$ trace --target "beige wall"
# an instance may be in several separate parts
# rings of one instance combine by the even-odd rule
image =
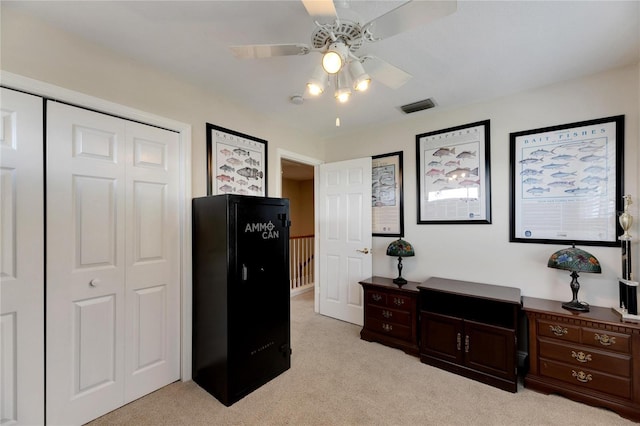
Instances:
[[[314,201],[313,180],[297,181],[298,180],[282,179],[282,197],[290,199],[290,212],[292,223],[290,230],[290,236],[305,236],[314,234],[314,209],[313,211]]]
[[[205,127],[207,122],[267,140],[269,157],[268,194],[274,196],[276,192],[276,180],[280,179],[278,163],[275,154],[279,148],[320,160],[324,158],[323,145],[315,136],[300,133],[289,128],[284,124],[274,123],[261,116],[258,112],[245,109],[215,94],[185,83],[166,73],[159,72],[132,59],[117,55],[101,46],[83,41],[65,32],[52,27],[45,23],[24,15],[10,8],[2,8],[0,34],[0,69],[23,76],[174,120],[192,125],[192,193],[194,197],[206,195],[206,136]]]
[[[206,194],[205,123],[208,122],[269,140],[269,194],[275,194],[280,169],[274,156],[278,148],[321,160],[340,160],[404,150],[404,182],[405,238],[416,246],[416,256],[404,262],[403,276],[420,281],[432,275],[519,287],[525,295],[565,300],[570,298],[568,274],[545,267],[548,256],[562,246],[554,245],[509,243],[509,133],[519,131],[621,114],[626,115],[625,192],[634,196],[633,214],[637,219],[631,233],[638,237],[640,186],[638,171],[640,130],[639,126],[640,70],[638,64],[486,102],[455,108],[439,108],[410,115],[399,123],[374,125],[368,130],[327,141],[291,130],[285,124],[271,123],[255,111],[250,111],[222,98],[102,48],[79,40],[62,31],[2,8],[0,69],[186,123],[192,126],[192,164],[193,196]],[[415,135],[485,119],[491,119],[491,177],[492,225],[416,225]],[[620,250],[616,248],[593,247],[587,249],[603,263],[603,274],[582,274],[580,297],[590,303],[605,306],[616,304],[618,296],[616,278],[620,273]],[[374,242],[374,274],[395,276],[395,260],[384,255],[389,238],[375,237]],[[634,245],[634,269],[640,268],[638,246]]]
[[[409,115],[403,122],[372,127],[368,131],[331,140],[326,147],[327,161],[335,161],[403,150],[404,154],[404,183],[405,239],[415,245],[416,257],[404,261],[403,276],[418,281],[434,276],[478,281],[521,288],[524,295],[570,301],[569,274],[546,267],[549,255],[563,246],[559,245],[509,243],[509,133],[622,114],[626,116],[625,143],[625,192],[634,197],[633,214],[637,219],[631,234],[638,237],[640,186],[638,171],[639,159],[639,65],[631,66],[534,90],[495,100],[454,109],[434,109]],[[491,119],[491,181],[492,225],[417,225],[415,135],[479,121]],[[617,305],[618,297],[617,277],[621,274],[620,248],[582,247],[597,257],[603,265],[602,274],[581,274],[580,298],[590,303],[605,306]],[[373,272],[378,275],[394,276],[395,260],[383,254],[391,239],[375,237],[373,247],[374,253]],[[635,244],[633,261],[636,272],[640,268],[639,249]],[[367,142],[353,144],[354,139]]]

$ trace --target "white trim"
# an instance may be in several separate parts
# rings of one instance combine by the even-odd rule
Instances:
[[[282,172],[281,163],[282,159],[286,159],[309,165],[314,166],[314,234],[318,235],[318,204],[315,198],[318,191],[318,166],[324,163],[324,161],[278,148],[276,154],[276,174],[278,177],[276,184],[276,197],[282,197]],[[314,308],[315,312],[319,312],[319,285],[314,285]],[[319,270],[317,260],[318,259],[314,258],[314,283],[319,283]],[[319,238],[314,238],[314,252],[319,253]]]
[[[180,199],[182,203],[182,208],[180,212],[181,228],[181,365],[181,381],[191,380],[192,337],[191,247],[191,148],[192,141],[191,125],[84,94],[23,76],[0,70],[0,84],[5,87],[95,110],[174,131],[180,134]]]
[[[276,175],[278,178],[276,181],[276,192],[275,197],[282,197],[282,172],[281,163],[282,159],[285,159],[312,166],[323,164],[323,161],[289,151],[277,147],[276,158]]]

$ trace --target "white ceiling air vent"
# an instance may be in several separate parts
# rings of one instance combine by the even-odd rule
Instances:
[[[400,107],[403,112],[407,114],[435,107],[435,104],[431,97],[427,99],[404,105]]]

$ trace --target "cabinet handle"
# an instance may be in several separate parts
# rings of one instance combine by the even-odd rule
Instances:
[[[461,333],[457,333],[457,339],[456,337],[457,346],[457,350],[460,351],[461,349]]]
[[[400,306],[404,304],[404,299],[399,298],[395,297],[394,298],[393,303],[398,306]]]
[[[552,331],[554,335],[558,336],[562,336],[567,334],[568,333],[568,329],[560,326],[558,325],[552,326],[554,325],[549,325],[550,330]]]
[[[393,330],[392,325],[384,323],[383,323],[382,327],[384,331],[389,332]]]
[[[577,372],[574,370],[572,370],[572,376],[576,378],[576,380],[577,380],[583,383],[587,383],[592,380],[592,375],[586,373],[582,371]]]
[[[465,353],[469,353],[470,341],[469,335],[465,335]]]
[[[590,354],[585,354],[584,352],[580,351],[576,353],[577,352],[573,351],[572,352],[571,356],[577,360],[578,362],[585,363],[591,361],[592,361],[592,355]]]
[[[382,296],[378,294],[374,294],[376,293],[372,294],[372,296],[371,296],[373,300],[377,302],[381,300],[382,298]]]
[[[594,337],[596,341],[598,341],[601,345],[605,346],[609,346],[616,343],[616,339],[615,337],[611,337],[605,334],[600,335],[596,333]]]

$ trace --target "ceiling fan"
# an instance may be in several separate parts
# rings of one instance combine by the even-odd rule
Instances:
[[[357,20],[341,19],[338,15],[333,0],[301,0],[307,12],[314,20],[315,28],[311,35],[311,44],[263,44],[231,46],[231,51],[236,57],[244,59],[256,59],[277,56],[304,55],[314,52],[322,53],[322,64],[317,66],[307,85],[310,94],[318,95],[323,92],[327,83],[333,82],[335,86],[335,96],[341,102],[348,100],[352,88],[357,91],[363,91],[368,87],[372,76],[376,80],[393,89],[402,87],[412,76],[399,68],[381,59],[371,55],[358,56],[357,53],[364,43],[373,43],[426,24],[433,20],[455,13],[458,4],[455,0],[437,1],[407,1],[364,24]]]

